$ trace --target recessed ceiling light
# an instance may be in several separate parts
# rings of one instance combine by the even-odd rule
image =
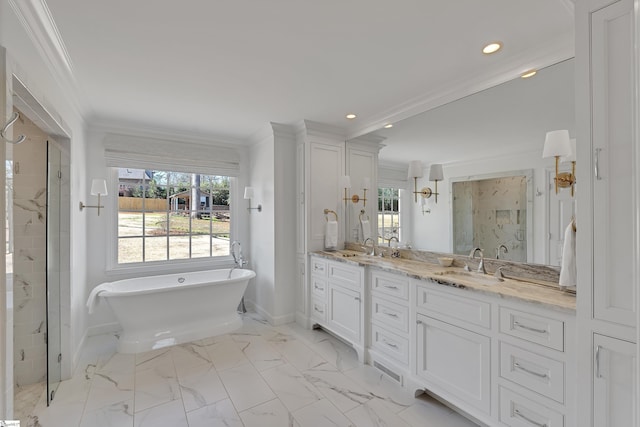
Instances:
[[[385,124],[384,127],[386,129],[392,128],[393,126],[393,124],[391,123],[387,123],[389,124]]]
[[[500,42],[492,42],[483,47],[482,52],[485,54],[490,54],[494,53],[498,51],[502,48],[502,43]]]
[[[358,116],[356,114],[350,113],[345,116],[345,117],[350,120],[354,119]]]
[[[526,71],[525,72],[521,74],[521,78],[528,78],[534,76],[537,72],[537,70],[533,69]]]

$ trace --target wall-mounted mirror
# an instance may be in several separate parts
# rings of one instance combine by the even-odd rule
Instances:
[[[568,189],[561,190],[557,196],[552,188],[554,159],[541,159],[546,131],[566,129],[575,137],[574,79],[574,60],[569,59],[538,71],[536,75],[526,79],[518,78],[433,109],[393,124],[393,128],[377,130],[373,135],[384,137],[385,147],[380,151],[379,186],[400,188],[401,240],[414,248],[441,252],[462,253],[471,245],[484,246],[485,256],[495,257],[496,245],[505,244],[510,252],[499,254],[501,258],[541,264],[559,265],[558,253],[567,223],[572,215],[575,197],[568,195]],[[453,183],[474,177],[491,176],[509,176],[512,171],[525,171],[527,187],[526,209],[499,209],[494,207],[491,222],[508,230],[514,222],[522,227],[512,239],[502,236],[495,241],[471,243],[471,238],[477,231],[466,231],[466,236],[453,236],[463,219],[456,218],[454,211],[460,209],[454,204]],[[430,164],[443,164],[444,180],[438,183],[439,196],[437,205],[431,196],[424,206],[414,201],[414,181],[406,178],[408,161],[420,159],[424,166],[424,176],[417,181],[418,191],[423,187],[434,188],[434,183],[428,180]],[[487,223],[483,234],[500,236],[496,228],[489,230]]]

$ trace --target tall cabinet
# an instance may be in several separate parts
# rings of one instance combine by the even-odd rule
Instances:
[[[364,209],[364,215],[369,216],[372,227],[372,235],[376,236],[377,188],[377,174],[378,152],[381,147],[380,139],[363,137],[350,141],[346,141],[346,132],[342,129],[320,123],[304,120],[297,129],[297,256],[296,321],[301,325],[310,326],[313,310],[311,302],[313,297],[310,285],[312,278],[310,273],[308,254],[324,249],[326,221],[334,218],[333,213],[325,214],[325,209],[335,212],[339,227],[338,247],[343,247],[345,241],[353,241],[359,222],[360,213]],[[347,191],[348,200],[345,202],[344,188],[341,188],[341,178],[345,175],[350,175],[352,188]],[[364,178],[369,178],[370,186],[366,194],[367,201],[365,205],[363,192]],[[351,201],[351,195],[358,195],[360,200],[355,204]]]
[[[638,145],[633,123],[637,114],[634,96],[638,83],[635,67],[634,38],[634,0],[590,0],[576,3],[576,56],[578,140],[579,193],[578,202],[578,275],[579,367],[582,381],[578,425],[598,427],[636,426],[638,421],[637,370],[637,347],[636,343],[638,275],[638,226],[636,222],[640,196],[638,184]]]

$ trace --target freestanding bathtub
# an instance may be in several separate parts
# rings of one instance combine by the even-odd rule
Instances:
[[[236,311],[250,279],[256,276],[254,270],[234,269],[229,277],[230,269],[221,269],[188,273],[162,275],[123,280],[99,285],[93,292],[95,298],[105,298],[123,328],[118,344],[118,351],[122,353],[136,353],[205,338],[230,332],[242,326],[242,319]],[[91,296],[88,305],[93,303]]]

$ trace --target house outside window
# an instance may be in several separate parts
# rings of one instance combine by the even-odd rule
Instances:
[[[401,190],[397,188],[386,187],[382,187],[378,189],[378,243],[381,244],[387,243],[392,237],[396,237],[399,241],[401,238]]]
[[[222,257],[230,255],[231,214],[229,200],[232,178],[225,176],[178,172],[163,170],[116,168],[118,173],[117,248],[117,265],[129,265],[142,263]]]

